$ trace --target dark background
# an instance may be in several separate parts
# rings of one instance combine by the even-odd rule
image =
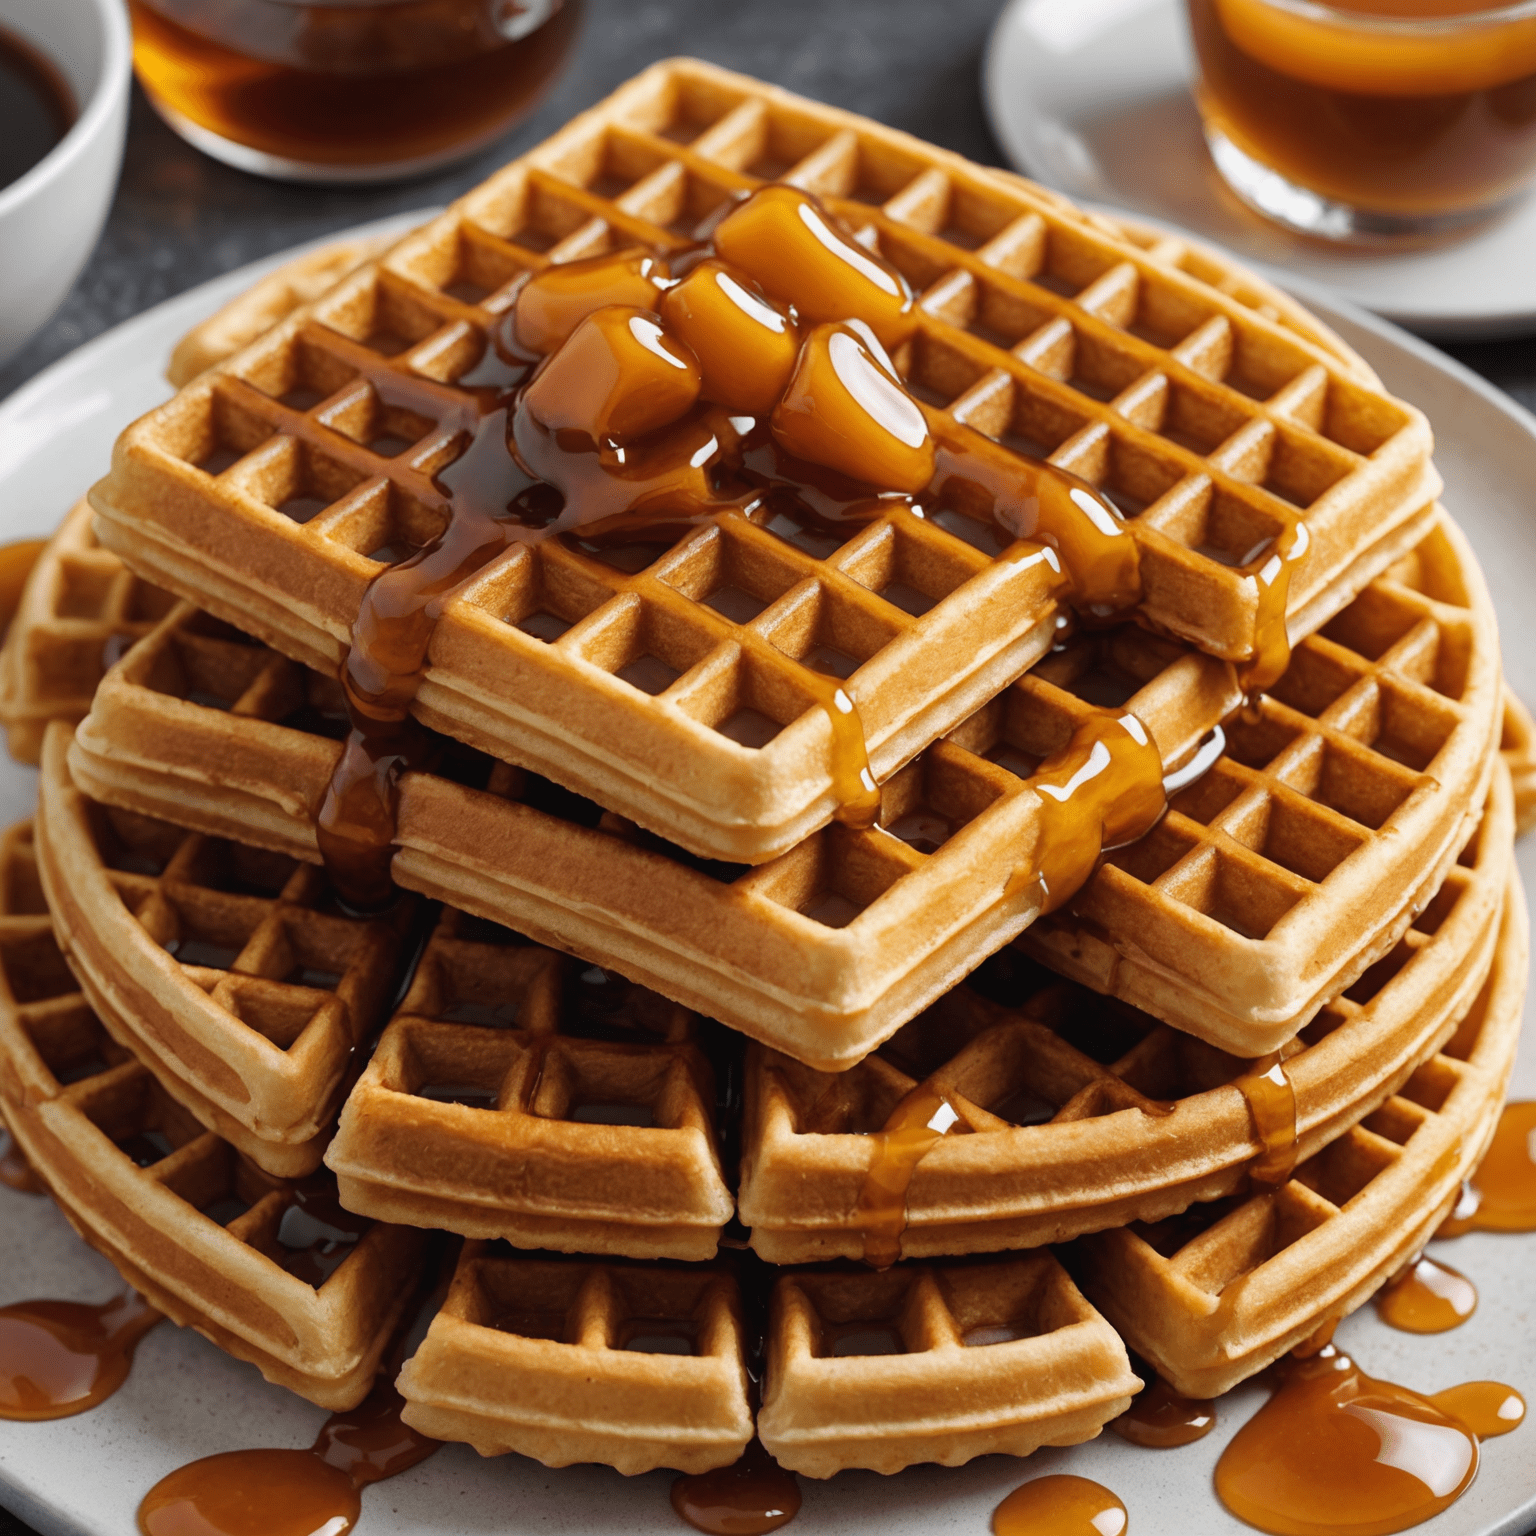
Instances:
[[[260,181],[206,159],[173,136],[136,92],[122,183],[100,247],[58,316],[0,374],[0,399],[43,367],[100,332],[168,297],[270,252],[391,212],[445,203],[655,59],[691,53],[880,120],[986,163],[1003,163],[978,97],[982,49],[1001,0],[588,0],[586,28],[568,70],[538,111],[501,144],[455,170],[391,187],[352,190],[291,187]],[[1461,359],[1536,409],[1536,339],[1450,348]],[[0,1509],[0,1536],[34,1536],[30,1529]]]

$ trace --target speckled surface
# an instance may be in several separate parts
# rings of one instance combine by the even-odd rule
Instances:
[[[103,241],[62,311],[0,374],[0,398],[82,342],[158,301],[266,253],[397,210],[444,203],[652,60],[686,51],[898,126],[985,162],[1001,160],[982,114],[977,88],[980,57],[1000,0],[588,0],[586,27],[573,61],[542,107],[503,143],[456,170],[395,186],[355,190],[298,188],[265,183],[204,159],[163,128],[140,96],[135,100],[123,180]],[[1457,348],[1455,355],[1536,409],[1536,338]],[[32,1536],[30,1529],[0,1509],[0,1536]]]

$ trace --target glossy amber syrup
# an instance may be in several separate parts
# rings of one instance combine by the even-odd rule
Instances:
[[[757,1440],[753,1440],[737,1463],[701,1474],[678,1477],[671,1486],[671,1501],[676,1513],[688,1524],[710,1536],[760,1536],[790,1523],[801,1509],[802,1495],[795,1476],[778,1465]]]
[[[925,1083],[912,1090],[893,1111],[884,1128],[872,1136],[871,1161],[859,1196],[858,1215],[863,1235],[863,1261],[877,1269],[887,1268],[901,1257],[901,1236],[907,1223],[907,1193],[918,1163],[961,1121],[946,1097],[931,1084]]]
[[[1237,1433],[1219,1460],[1214,1478],[1218,1494],[1232,1514],[1275,1536],[1383,1536],[1424,1522],[1451,1505],[1470,1486],[1479,1465],[1478,1439],[1461,1418],[1432,1398],[1369,1376],[1331,1345],[1308,1360],[1285,1360],[1277,1369],[1280,1383],[1268,1402]]]
[[[1074,1475],[1058,1474],[1040,1477],[1024,1483],[1000,1503],[993,1514],[992,1529],[996,1536],[1123,1536],[1129,1523],[1125,1505],[1113,1492],[1094,1481]]]
[[[380,1382],[358,1408],[332,1415],[309,1450],[258,1449],[229,1452],[200,1459],[168,1475],[145,1496],[137,1513],[141,1536],[342,1536],[354,1528],[362,1508],[358,1491],[372,1483],[396,1475],[432,1455],[440,1445],[406,1426],[400,1416],[403,1400],[390,1384]]]
[[[1288,1179],[1295,1166],[1299,1147],[1296,1095],[1280,1054],[1276,1052],[1255,1061],[1249,1072],[1237,1079],[1235,1085],[1246,1099],[1255,1133],[1264,1149],[1249,1169],[1250,1177],[1258,1184],[1277,1185]]]
[[[1473,1282],[1459,1272],[1428,1257],[1421,1257],[1379,1292],[1376,1299],[1377,1311],[1384,1322],[1403,1331],[1427,1334],[1444,1332],[1459,1326],[1476,1310],[1479,1295]]]
[[[1458,1419],[1480,1439],[1493,1438],[1510,1432],[1522,1424],[1526,1414],[1526,1402],[1520,1393],[1500,1382],[1476,1381],[1461,1384],[1431,1395],[1430,1400],[1447,1413]]]
[[[1455,1207],[1436,1232],[1438,1237],[1456,1237],[1473,1230],[1504,1231],[1536,1231],[1536,1101],[1516,1101],[1505,1106],[1481,1166],[1463,1185]]]
[[[1191,1443],[1209,1434],[1216,1424],[1216,1406],[1214,1401],[1188,1398],[1179,1393],[1162,1378],[1158,1378],[1135,1398],[1126,1413],[1111,1421],[1109,1427],[1122,1437],[1138,1445],[1155,1448],[1171,1448]]]
[[[0,1418],[29,1421],[58,1419],[85,1412],[109,1398],[127,1379],[137,1344],[144,1335],[161,1321],[162,1315],[132,1291],[103,1304],[89,1304],[47,1300],[26,1301],[0,1308]]]
[[[445,524],[431,544],[374,579],[365,593],[342,674],[352,725],[317,820],[321,849],[342,899],[363,911],[389,902],[398,780],[422,751],[409,712],[446,599],[507,546],[572,533],[592,544],[677,539],[692,525],[722,512],[769,513],[786,497],[807,520],[869,521],[902,492],[799,458],[782,439],[805,449],[805,439],[727,407],[750,363],[759,377],[781,375],[789,310],[838,334],[804,398],[826,393],[854,439],[850,463],[877,464],[894,431],[915,437],[921,413],[896,381],[883,347],[904,341],[914,327],[911,292],[897,271],[840,232],[813,198],[788,187],[767,187],[730,210],[703,244],[668,261],[646,252],[624,251],[528,278],[496,332],[498,384],[472,390],[469,402],[391,362],[360,359],[360,370],[383,401],[438,421],[437,445],[459,456],[433,477],[405,469],[401,486]],[[1074,476],[1011,454],[952,423],[933,453],[932,494],[978,505],[1017,538],[1043,539],[1059,554],[1024,545],[1004,558],[1049,557],[1073,591],[1128,604],[1140,596],[1134,546],[1108,502]],[[742,630],[742,646],[816,698],[830,723],[832,776],[840,821],[870,826],[880,807],[855,702],[839,682],[800,667],[761,636]],[[654,290],[663,311],[698,271],[733,282],[735,297],[688,306],[680,327],[728,326],[734,345],[701,358],[638,301]],[[284,429],[307,441],[316,429],[297,412]],[[555,348],[525,377],[534,346]]]

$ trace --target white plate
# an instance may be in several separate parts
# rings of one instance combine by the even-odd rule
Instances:
[[[0,1499],[47,1536],[127,1536],[139,1498],[160,1476],[197,1457],[247,1446],[306,1446],[325,1416],[188,1331],[164,1327],[147,1337],[126,1387],[95,1412],[49,1424],[0,1423]],[[1222,1446],[1262,1399],[1257,1387],[1224,1398],[1216,1433],[1176,1452],[1139,1450],[1111,1435],[1070,1451],[1044,1451],[1025,1462],[991,1456],[962,1469],[918,1468],[889,1479],[858,1472],[804,1485],[805,1507],[794,1529],[806,1536],[985,1536],[993,1508],[1016,1484],[1049,1471],[1070,1470],[1113,1487],[1129,1506],[1132,1536],[1235,1536],[1249,1530],[1225,1514],[1211,1492],[1211,1471]],[[1536,523],[1529,518],[1526,488],[1536,483],[1536,422],[1476,378],[1372,318],[1330,308],[1325,316],[1371,359],[1392,387],[1426,407],[1439,426],[1449,498],[1485,559],[1502,606],[1515,682],[1536,697]],[[257,276],[253,267],[186,294],[98,339],[46,372],[0,409],[0,539],[44,532],[107,463],[112,438],[130,417],[167,394],[158,371],[178,335]],[[551,1471],[517,1456],[484,1461],[454,1445],[414,1470],[365,1492],[359,1536],[600,1536],[684,1530],[667,1501],[671,1473],[629,1481],[603,1467]],[[1440,1338],[1415,1337],[1385,1328],[1369,1309],[1344,1323],[1340,1339],[1373,1372],[1428,1392],[1471,1379],[1504,1379],[1536,1400],[1536,1336],[1528,1317],[1536,1239],[1474,1234],[1454,1244],[1454,1262],[1480,1286],[1482,1305],[1468,1325]],[[118,1284],[108,1265],[80,1243],[50,1203],[0,1190],[0,1303],[36,1296],[103,1300]],[[1482,1474],[1467,1496],[1424,1529],[1426,1536],[1514,1536],[1536,1516],[1536,1466],[1528,1429],[1487,1444]],[[7,818],[27,812],[31,774],[0,759],[0,810]],[[1536,1097],[1536,1053],[1527,1050],[1516,1085],[1519,1096]],[[1536,879],[1535,839],[1523,856],[1528,877]]]
[[[1461,243],[1440,250],[1386,255],[1337,250],[1290,234],[1253,214],[1226,189],[1209,157],[1188,88],[1191,60],[1183,0],[1011,0],[994,27],[983,71],[984,96],[993,129],[1010,160],[1022,171],[1075,197],[1158,216],[1236,251],[1274,277],[1295,274],[1328,285],[1335,293],[1426,335],[1467,338],[1519,334],[1536,326],[1536,196],[1529,197],[1503,221]]]

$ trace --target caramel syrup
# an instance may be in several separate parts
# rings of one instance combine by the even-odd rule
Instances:
[[[0,546],[0,637],[7,631],[19,608],[25,586],[48,540],[41,539],[25,539]],[[4,36],[0,35],[0,46]]]
[[[1505,1105],[1485,1157],[1440,1233],[1449,1236],[1472,1229],[1515,1232],[1536,1230],[1536,1101],[1518,1101]]]
[[[1429,1399],[1445,1412],[1459,1420],[1481,1440],[1509,1433],[1523,1422],[1526,1412],[1526,1404],[1522,1394],[1503,1384],[1489,1381],[1464,1383],[1431,1395]]]
[[[400,1473],[431,1456],[440,1445],[407,1426],[400,1416],[405,1402],[390,1383],[381,1380],[359,1407],[331,1416],[309,1450],[253,1449],[212,1455],[181,1467],[156,1484],[145,1497],[138,1511],[138,1530],[146,1536],[343,1536],[354,1528],[361,1512],[360,1489]]]
[[[755,1438],[737,1463],[700,1474],[678,1477],[671,1486],[671,1502],[679,1517],[708,1536],[757,1536],[778,1529],[793,1520],[801,1508],[802,1497],[796,1476],[779,1466]]]
[[[993,1514],[992,1529],[996,1536],[1124,1536],[1129,1521],[1124,1503],[1112,1492],[1094,1481],[1074,1475],[1058,1474],[1040,1477],[1023,1484],[1001,1502]]]
[[[871,1160],[859,1197],[858,1218],[863,1232],[863,1261],[877,1269],[887,1269],[901,1257],[901,1237],[907,1222],[907,1192],[918,1164],[961,1120],[946,1097],[928,1082],[916,1086],[895,1108],[882,1130],[874,1135]]]
[[[9,1132],[0,1121],[0,1173],[0,1186],[20,1193],[37,1194],[46,1193],[46,1187],[22,1151],[13,1133]]]
[[[1135,547],[1112,506],[1086,483],[1046,464],[1025,460],[950,422],[935,439],[917,405],[899,384],[883,347],[907,340],[916,326],[911,292],[898,271],[839,232],[813,198],[792,188],[770,185],[726,211],[705,242],[670,258],[627,250],[530,275],[497,328],[491,370],[503,378],[463,397],[365,349],[330,338],[384,402],[437,420],[439,430],[414,456],[415,464],[450,461],[434,473],[411,467],[397,476],[403,490],[443,521],[438,538],[373,579],[364,595],[342,673],[352,725],[316,821],[321,850],[341,899],[361,911],[389,902],[399,778],[424,751],[410,712],[444,603],[509,545],[577,534],[589,545],[675,539],[700,522],[728,511],[764,520],[790,504],[804,522],[868,522],[898,500],[913,507],[914,465],[933,465],[927,490],[980,508],[1015,540],[1002,559],[1050,558],[1066,589],[1106,606],[1139,598]],[[837,818],[858,828],[872,825],[880,806],[856,705],[836,680],[811,673],[750,630],[732,633],[757,660],[812,692],[830,720]],[[762,356],[758,378],[783,365],[785,339],[814,323],[770,419],[731,413],[750,374],[741,358]],[[705,314],[736,336],[729,368],[701,342],[702,356],[664,328],[664,312],[685,332]],[[295,411],[283,430],[323,448],[330,432]],[[707,282],[688,306],[671,300],[710,261]],[[648,287],[657,294],[653,309],[640,308]],[[799,458],[808,445],[827,462]],[[532,346],[554,347],[539,362]]]
[[[1248,1072],[1236,1080],[1235,1084],[1247,1102],[1255,1134],[1264,1149],[1249,1169],[1250,1178],[1260,1185],[1278,1185],[1288,1179],[1296,1164],[1299,1146],[1296,1096],[1279,1051],[1256,1060]]]
[[[1171,1448],[1191,1443],[1209,1434],[1216,1424],[1215,1401],[1188,1398],[1180,1394],[1163,1378],[1159,1377],[1134,1399],[1131,1407],[1119,1417],[1111,1421],[1109,1427],[1125,1439],[1137,1445],[1154,1448]]]
[[[1279,534],[1264,564],[1256,575],[1258,597],[1253,650],[1249,659],[1238,668],[1238,681],[1250,701],[1275,684],[1288,668],[1290,657],[1290,645],[1286,619],[1291,578],[1294,568],[1305,556],[1310,546],[1310,533],[1305,523],[1299,520]]]
[[[1480,1460],[1477,1435],[1452,1404],[1464,1401],[1468,1415],[1514,1424],[1497,1418],[1499,1407],[1515,1393],[1492,1384],[1478,1384],[1476,1393],[1460,1387],[1434,1398],[1370,1377],[1331,1344],[1308,1360],[1288,1359],[1275,1367],[1280,1383],[1268,1402],[1239,1430],[1218,1461],[1214,1481],[1220,1499],[1236,1517],[1277,1536],[1383,1536],[1426,1521],[1454,1503],[1472,1482]]]
[[[131,1290],[108,1302],[94,1305],[51,1300],[25,1301],[0,1308],[0,1419],[29,1421],[50,1420],[72,1416],[94,1408],[118,1390],[128,1376],[138,1342],[163,1316]]]
[[[1465,1322],[1477,1308],[1478,1294],[1474,1283],[1459,1272],[1428,1257],[1420,1257],[1378,1293],[1376,1304],[1379,1316],[1391,1326],[1411,1333],[1432,1334],[1450,1330]]]

